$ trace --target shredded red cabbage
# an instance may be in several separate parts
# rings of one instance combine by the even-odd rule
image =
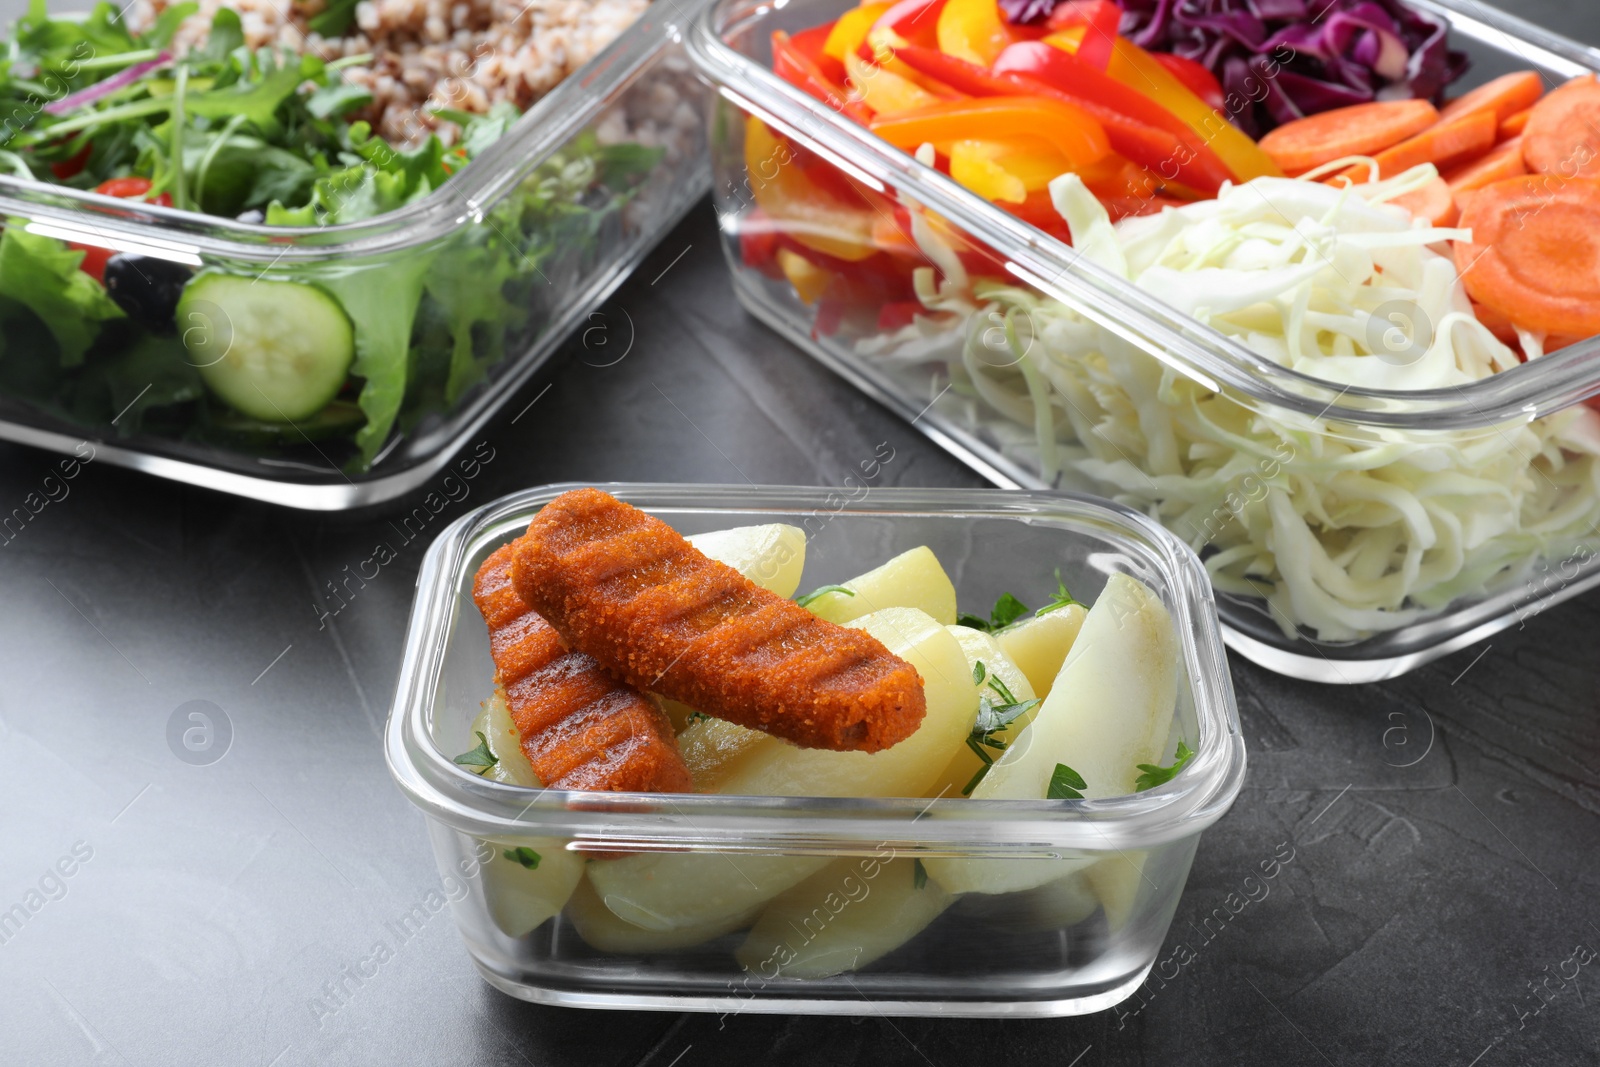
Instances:
[[[1438,101],[1443,89],[1466,70],[1467,56],[1447,48],[1445,21],[1408,7],[1397,0],[1119,0],[1124,10],[1120,31],[1139,46],[1199,61],[1215,74],[1223,87],[1228,118],[1255,138],[1284,122],[1330,109],[1378,99],[1423,98]]]

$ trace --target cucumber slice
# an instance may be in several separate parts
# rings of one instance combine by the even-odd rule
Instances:
[[[336,301],[317,287],[293,282],[258,280],[216,273],[202,273],[189,282],[177,307],[177,324],[190,359],[211,391],[242,414],[267,422],[286,423],[309,417],[328,405],[345,381],[355,354],[352,324]]]

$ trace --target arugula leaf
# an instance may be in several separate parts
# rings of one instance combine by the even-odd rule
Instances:
[[[969,613],[959,613],[956,624],[991,633],[1003,629],[1027,613],[1029,609],[1013,594],[1006,592],[998,598],[988,619]]]
[[[1153,788],[1166,783],[1176,776],[1182,768],[1195,753],[1181,738],[1176,749],[1174,764],[1165,767],[1149,764],[1136,764],[1141,773],[1136,780],[1135,787],[1136,792]]]
[[[213,15],[212,23],[204,44],[192,57],[199,63],[221,64],[226,62],[233,51],[243,45],[245,40],[239,15],[229,7],[219,7]]]
[[[336,38],[344,35],[355,18],[358,0],[331,0],[324,10],[308,20],[307,25],[309,29],[325,38]]]
[[[836,593],[853,597],[855,592],[843,585],[825,585],[795,599],[795,603],[802,607],[807,607],[814,601],[825,594]]]
[[[501,138],[521,116],[521,112],[512,103],[501,101],[492,106],[485,115],[467,114],[463,123],[460,117],[452,118],[462,129],[458,144],[466,152],[469,159],[474,158]]]
[[[192,93],[187,97],[185,104],[187,113],[223,122],[237,114],[243,114],[259,131],[274,132],[279,126],[275,117],[278,110],[308,76],[304,62],[291,62],[275,68],[254,81],[241,81],[224,88]],[[228,9],[219,9],[219,16]]]
[[[306,110],[315,117],[324,120],[338,117],[371,103],[373,98],[369,89],[353,83],[341,82],[318,88],[306,101]]]
[[[78,268],[85,253],[71,249],[55,238],[26,232],[27,219],[8,218],[0,235],[0,295],[13,299],[34,311],[46,325],[58,344],[62,367],[79,366],[98,333],[98,322],[126,317],[122,309],[112,301],[102,286]]]
[[[927,872],[920,858],[914,858],[913,865],[913,885],[915,890],[921,890],[926,886],[927,880]]]
[[[484,378],[489,367],[503,358],[504,329],[521,325],[528,315],[527,301],[513,302],[505,297],[506,284],[533,270],[503,227],[479,226],[463,232],[441,251],[424,289],[443,311],[453,344],[443,399],[452,406],[469,388]],[[475,332],[487,338],[482,354],[475,349]],[[480,324],[486,328],[480,332],[473,329]]]
[[[504,851],[505,859],[518,863],[530,870],[537,869],[541,861],[541,854],[526,846],[520,846]]]
[[[199,5],[193,0],[185,0],[181,3],[173,4],[165,9],[152,25],[150,30],[144,34],[144,43],[163,49],[169,44],[181,24],[199,10]]]
[[[497,764],[498,760],[491,752],[485,734],[478,730],[475,734],[479,739],[479,744],[473,749],[465,753],[453,757],[452,761],[458,765],[481,768],[480,775]]]
[[[1036,617],[1073,605],[1088,607],[1082,604],[1071,596],[1061,576],[1059,568],[1055,572],[1057,589],[1050,602],[1035,612]]]
[[[1052,774],[1047,790],[1046,799],[1054,800],[1083,798],[1081,790],[1086,788],[1086,782],[1078,773],[1065,764],[1057,763]]]

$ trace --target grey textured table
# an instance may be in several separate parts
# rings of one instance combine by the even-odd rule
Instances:
[[[1039,1022],[590,1013],[534,1007],[493,992],[475,973],[445,911],[403,941],[387,926],[438,884],[421,818],[389,781],[379,744],[424,538],[409,544],[333,618],[318,619],[316,592],[370,554],[395,510],[321,518],[250,504],[91,463],[0,555],[0,913],[24,903],[28,921],[0,937],[0,1064],[651,1064],[1112,1064],[1571,1064],[1600,1062],[1600,973],[1583,966],[1600,946],[1600,728],[1596,714],[1600,599],[1591,594],[1394,683],[1346,689],[1295,683],[1236,661],[1233,670],[1252,762],[1238,805],[1203,841],[1157,975],[1124,1007],[1087,1018]],[[885,484],[979,485],[907,426],[769,334],[733,304],[709,208],[701,207],[664,242],[606,309],[586,347],[576,339],[477,442],[483,469],[427,532],[508,490],[560,480],[655,480],[834,484],[881,440],[896,448]],[[222,759],[200,766],[176,758],[168,723],[191,700],[221,708],[230,732]],[[57,457],[0,445],[0,512],[41,487]],[[1201,922],[1273,853],[1293,855],[1269,892],[1216,932]],[[1549,1],[1524,13],[1595,41],[1600,12],[1562,13]],[[370,976],[355,969],[381,939],[393,955]],[[608,365],[631,332],[637,340],[624,360]]]

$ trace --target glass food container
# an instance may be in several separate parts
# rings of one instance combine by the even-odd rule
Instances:
[[[1108,496],[1156,518],[1202,555],[1216,587],[1225,637],[1233,649],[1274,671],[1324,682],[1361,683],[1391,677],[1474,642],[1599,582],[1600,432],[1579,403],[1600,390],[1600,344],[1591,339],[1464,386],[1410,391],[1342,385],[1287,369],[1079,256],[1070,248],[909,157],[771,72],[771,37],[827,23],[850,6],[840,0],[722,1],[704,12],[689,41],[690,54],[718,90],[712,150],[719,219],[738,297],[753,314],[886,405],[905,415],[934,440],[999,485],[1066,488]],[[1512,70],[1535,68],[1552,84],[1600,68],[1600,53],[1468,0],[1416,0],[1450,24],[1452,44],[1473,56],[1467,86]],[[860,209],[854,220],[811,209],[794,190],[801,179]],[[801,241],[826,273],[784,258],[783,240]],[[865,255],[901,256],[901,275],[877,270]],[[1396,345],[1396,359],[1409,359],[1410,335]]]
[[[1046,1016],[1098,1011],[1130,995],[1152,967],[1178,902],[1199,836],[1229,808],[1243,781],[1245,753],[1209,585],[1195,556],[1158,525],[1113,504],[1072,496],[1021,491],[880,489],[864,483],[852,491],[744,486],[618,485],[604,488],[689,534],[742,525],[787,522],[807,531],[804,584],[844,580],[912,547],[927,544],[946,565],[962,603],[991,602],[998,590],[1052,588],[1055,570],[1087,601],[1117,572],[1144,581],[1171,614],[1181,652],[1169,753],[1181,737],[1197,751],[1171,782],[1133,795],[1100,800],[873,799],[539,791],[485,779],[450,758],[473,747],[471,725],[493,686],[487,630],[470,597],[474,572],[492,551],[520,534],[540,507],[570,486],[552,486],[511,495],[458,520],[429,548],[422,569],[385,743],[391,773],[427,817],[439,870],[469,951],[486,980],[514,996],[557,1005],[671,1010]],[[923,874],[942,857],[996,865],[1037,886],[1025,891],[951,896]],[[795,965],[778,945],[787,939],[805,960]],[[699,910],[656,923],[667,908]]]
[[[682,51],[681,36],[697,2],[654,4],[611,45],[542,99],[466,169],[419,202],[365,221],[322,227],[269,227],[122,200],[0,176],[0,216],[4,227],[55,242],[141,253],[184,275],[205,270],[260,280],[310,283],[333,295],[355,324],[357,391],[349,387],[319,413],[287,423],[246,418],[205,390],[198,367],[228,351],[234,324],[215,306],[184,307],[185,322],[149,325],[124,317],[97,322],[58,308],[26,330],[8,329],[0,365],[0,438],[69,453],[91,442],[94,458],[213,489],[298,508],[335,511],[390,499],[423,485],[488,422],[575,326],[583,321],[706,191],[706,90]],[[485,290],[465,314],[440,312],[439,288],[468,279]]]

